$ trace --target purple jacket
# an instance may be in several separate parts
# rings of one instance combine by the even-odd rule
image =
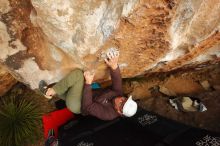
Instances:
[[[84,85],[83,97],[82,102],[81,110],[83,115],[91,115],[103,120],[110,120],[115,119],[115,118],[120,116],[115,110],[113,106],[112,100],[113,98],[118,96],[122,96],[122,81],[119,67],[115,70],[110,70],[111,77],[112,81],[112,86],[111,88],[101,89],[94,91],[92,91],[91,85],[87,84]]]

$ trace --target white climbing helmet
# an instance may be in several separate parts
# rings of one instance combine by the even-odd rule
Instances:
[[[137,111],[137,104],[132,98],[132,96],[130,96],[125,103],[123,107],[122,112],[124,116],[129,117],[133,116]]]

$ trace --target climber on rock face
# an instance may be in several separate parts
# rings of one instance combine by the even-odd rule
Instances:
[[[122,87],[122,81],[119,67],[118,66],[119,53],[112,52],[108,52],[105,61],[110,70],[110,73],[112,81],[112,86],[104,89],[100,89],[93,91],[91,86],[95,73],[91,71],[85,71],[83,74],[83,71],[79,69],[74,70],[55,85],[51,88],[47,88],[46,82],[40,82],[39,87],[40,89],[45,95],[49,99],[56,95],[66,101],[66,105],[69,110],[77,114],[82,113],[82,115],[91,115],[103,120],[111,120],[121,116],[131,117],[136,113],[137,109],[137,103],[131,99],[132,97],[127,98],[123,96]]]

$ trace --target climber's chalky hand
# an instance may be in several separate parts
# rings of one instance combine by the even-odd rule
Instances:
[[[95,71],[85,71],[84,74],[84,76],[86,84],[92,84],[95,74]]]
[[[112,69],[114,70],[117,69],[118,65],[119,53],[119,51],[110,51],[108,52],[107,53],[107,58],[105,60],[106,64]]]

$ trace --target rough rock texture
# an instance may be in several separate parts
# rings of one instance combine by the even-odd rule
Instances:
[[[165,117],[196,127],[213,131],[220,132],[220,107],[219,109],[220,99],[219,97],[220,93],[220,64],[215,65],[210,65],[205,68],[198,70],[191,69],[183,70],[176,72],[168,72],[163,74],[157,75],[152,75],[151,78],[142,78],[126,79],[123,85],[124,92],[129,95],[133,95],[133,97],[137,99],[141,99],[139,105],[146,109],[146,110],[155,112]],[[198,99],[207,107],[207,111],[203,112],[182,112],[178,111],[171,106],[169,102],[169,98],[173,98],[170,95],[164,94],[158,91],[156,87],[164,87],[170,91],[170,92],[175,93],[175,96],[180,97],[187,96]],[[202,82],[208,82],[210,86],[208,90],[202,86]]]
[[[0,66],[0,96],[3,96],[7,91],[11,89],[11,87],[17,83],[16,79],[4,69]]]
[[[38,88],[38,82],[43,79],[49,83],[56,82],[64,76],[71,70],[77,67],[84,69],[96,68],[96,80],[108,80],[108,75],[105,64],[100,56],[104,51],[110,47],[117,47],[120,51],[121,56],[119,62],[123,77],[133,77],[139,75],[146,75],[158,72],[165,72],[181,68],[195,67],[201,64],[218,62],[220,57],[220,0],[187,0],[183,1],[177,0],[120,0],[116,1],[104,0],[88,0],[84,1],[72,0],[58,0],[54,1],[44,0],[1,0],[0,5],[0,48],[1,46],[0,62],[16,79],[28,85],[33,89]]]

